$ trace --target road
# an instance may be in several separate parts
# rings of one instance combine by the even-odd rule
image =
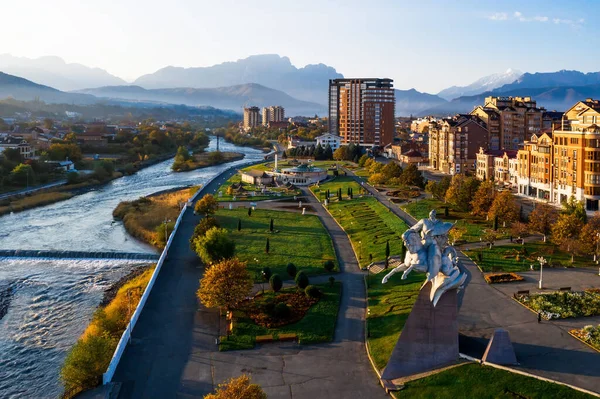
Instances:
[[[6,193],[0,195],[0,200],[2,199],[9,198],[14,196],[28,194],[36,192],[42,190],[63,185],[67,183],[67,180],[61,180],[59,181],[26,189],[19,190]]]
[[[366,304],[362,275],[346,234],[310,195],[309,200],[330,232],[343,272],[335,278],[344,284],[334,343],[302,346],[292,343],[258,345],[254,350],[218,352],[215,340],[218,335],[218,317],[216,311],[207,309],[198,304],[195,294],[203,271],[197,256],[190,250],[188,241],[199,218],[189,211],[185,214],[180,228],[174,238],[169,257],[164,265],[132,335],[132,343],[128,345],[112,381],[121,383],[119,398],[148,398],[203,397],[226,379],[245,373],[251,375],[253,381],[261,385],[270,398],[301,398],[312,399],[324,397],[355,398],[387,398],[367,358],[364,343],[364,320]],[[235,172],[231,171],[203,188],[204,192],[215,192],[223,180]]]

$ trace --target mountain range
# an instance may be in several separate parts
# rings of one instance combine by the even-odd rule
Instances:
[[[170,66],[140,77],[131,85],[101,69],[66,62],[58,57],[45,57],[30,59],[3,54],[0,60],[0,98],[10,97],[20,100],[40,100],[50,103],[87,104],[96,102],[111,103],[166,103],[193,106],[211,106],[241,112],[241,107],[247,105],[265,106],[280,105],[285,106],[287,115],[327,115],[328,80],[343,77],[335,68],[322,64],[308,65],[298,69],[288,58],[272,54],[251,56],[247,58],[208,67],[184,68]],[[564,110],[580,99],[600,96],[600,72],[583,73],[578,71],[565,71],[538,73],[523,73],[510,69],[502,73],[494,74],[478,79],[466,86],[452,86],[434,95],[414,90],[396,90],[396,114],[404,116],[413,115],[445,115],[469,111],[490,95],[532,96],[540,105],[550,109]]]

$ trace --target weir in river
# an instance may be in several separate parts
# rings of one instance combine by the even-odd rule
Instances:
[[[104,259],[100,260],[52,258],[3,258],[0,254],[0,312],[5,314],[0,319],[0,398],[57,397],[63,391],[59,379],[60,368],[68,351],[86,327],[105,290],[134,267],[149,261],[130,259]],[[104,253],[125,253],[147,255],[150,261],[159,253],[154,248],[127,235],[122,224],[113,222],[112,211],[120,201],[131,200],[160,191],[182,186],[202,184],[231,166],[262,159],[264,154],[257,150],[220,142],[220,150],[240,152],[247,156],[243,160],[188,172],[175,173],[170,170],[172,160],[153,165],[131,176],[125,176],[95,190],[52,205],[0,217],[0,250],[29,250],[39,253]],[[215,141],[211,140],[208,150],[214,150]]]

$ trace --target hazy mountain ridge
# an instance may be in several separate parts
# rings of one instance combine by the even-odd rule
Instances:
[[[288,57],[284,57],[274,54],[252,56],[232,62],[227,62],[207,67],[196,67],[186,68],[169,66],[161,69],[151,74],[144,75],[135,80],[133,84],[150,89],[181,87],[204,88],[215,88],[254,83],[277,90],[283,91],[292,96],[301,100],[315,102],[323,105],[327,104],[328,86],[328,79],[341,78],[344,77],[333,68],[322,64],[313,64],[298,68],[293,65]]]
[[[419,114],[425,110],[447,103],[447,101],[435,95],[420,92],[414,89],[403,90],[395,89],[396,105],[396,115],[401,116],[407,116]]]
[[[447,100],[451,100],[459,97],[475,95],[492,90],[517,81],[523,74],[521,71],[509,69],[503,73],[492,74],[481,78],[466,86],[452,86],[439,92],[438,96]]]
[[[260,107],[274,105],[282,105],[286,110],[286,115],[325,115],[327,111],[324,105],[299,100],[281,91],[276,90],[254,83],[215,88],[195,88],[183,87],[179,88],[147,89],[137,86],[117,86],[85,89],[77,92],[113,99],[122,99],[138,101],[151,101],[175,104],[183,104],[191,106],[202,106],[206,105],[224,109],[230,109],[240,113],[244,105],[255,105]]]
[[[563,87],[580,87],[600,84],[600,72],[594,72],[584,73],[579,71],[569,70],[561,70],[556,72],[548,72],[526,73],[513,83],[505,85],[497,89],[496,92],[501,93],[507,92],[516,89],[527,88],[531,89],[538,88]]]
[[[12,98],[23,101],[27,101],[38,100],[50,103],[66,103],[89,104],[99,101],[96,97],[85,94],[66,93],[48,86],[38,84],[23,78],[0,72],[0,98]]]
[[[66,63],[62,58],[54,56],[47,56],[34,59],[23,57],[16,57],[9,54],[0,54],[0,70],[8,74],[19,76],[37,83],[53,87],[63,91],[69,91],[91,87],[127,84],[124,80],[113,75],[102,69],[89,67],[81,64],[73,63]]]

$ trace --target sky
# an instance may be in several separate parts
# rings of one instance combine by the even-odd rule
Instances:
[[[68,61],[101,68],[128,81],[169,65],[185,67],[208,66],[257,54],[277,54],[288,57],[296,67],[323,62],[348,77],[388,77],[394,79],[394,87],[435,93],[452,85],[466,85],[484,76],[511,68],[527,72],[543,72],[572,69],[588,72],[599,70],[600,26],[595,18],[600,16],[600,1],[518,1],[426,0],[412,1],[346,0],[342,1],[290,0],[233,1],[229,0],[0,0],[3,20],[0,26],[0,53],[33,58],[50,55],[58,56]]]

